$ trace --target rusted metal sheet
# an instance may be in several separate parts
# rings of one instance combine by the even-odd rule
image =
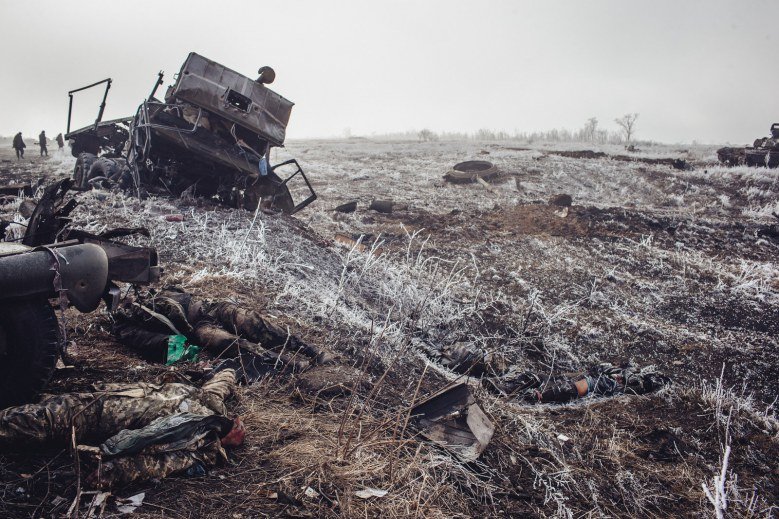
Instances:
[[[164,75],[160,73],[149,97],[141,103],[134,117],[101,122],[105,96],[95,124],[68,133],[73,155],[78,158],[73,174],[79,188],[88,189],[91,179],[102,177],[124,190],[140,196],[142,189],[151,193],[179,196],[185,193],[220,201],[225,204],[250,210],[279,211],[292,215],[316,200],[317,196],[299,164],[294,159],[274,165],[269,163],[270,149],[283,144],[293,103],[264,86],[275,78],[275,72],[269,67],[260,68],[258,79],[249,78],[195,53],[189,53],[174,84],[168,87],[164,103],[154,97]],[[110,86],[110,79],[69,92],[72,100],[73,93],[105,83]]]
[[[187,102],[213,112],[266,138],[275,145],[279,146],[284,142],[286,129],[290,116],[293,103],[260,83],[211,60],[193,52],[189,54],[180,71],[177,81],[168,91],[165,98],[167,103],[172,103],[177,100]]]
[[[486,448],[494,433],[494,425],[477,403],[468,385],[463,382],[444,389],[415,406],[411,412],[415,424],[423,436],[453,453],[464,461],[472,461],[478,458]]]
[[[83,243],[92,243],[103,249],[108,259],[108,276],[110,280],[139,284],[148,284],[158,281],[161,273],[158,263],[156,250],[152,248],[132,246],[112,241],[92,238],[85,238]]]

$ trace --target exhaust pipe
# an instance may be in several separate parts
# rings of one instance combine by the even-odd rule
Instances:
[[[29,251],[0,257],[0,300],[32,296],[40,296],[57,297],[59,290],[63,291],[69,302],[81,312],[91,312],[98,307],[108,283],[108,258],[103,248],[93,244],[77,244],[65,246],[33,249]]]

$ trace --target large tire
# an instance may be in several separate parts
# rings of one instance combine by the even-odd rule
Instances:
[[[475,160],[462,162],[454,165],[452,169],[444,175],[444,179],[449,182],[457,184],[476,182],[478,177],[484,180],[491,180],[499,174],[499,169],[490,162],[486,161]]]
[[[78,188],[84,188],[88,187],[88,176],[93,163],[98,159],[94,154],[83,152],[84,153],[79,153],[74,170],[74,185]]]
[[[89,170],[86,181],[87,185],[89,184],[89,180],[99,177],[104,177],[113,180],[118,178],[122,171],[123,165],[126,166],[126,161],[123,159],[113,159],[102,157],[94,161]],[[119,164],[118,160],[121,160],[123,164]]]
[[[12,301],[0,304],[0,409],[32,401],[40,390],[47,384],[55,369],[60,343],[59,325],[54,311],[46,298],[35,298]]]

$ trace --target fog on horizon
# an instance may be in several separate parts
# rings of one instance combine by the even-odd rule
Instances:
[[[0,135],[10,136],[20,130],[31,140],[44,128],[51,139],[66,127],[68,91],[110,76],[113,82],[104,119],[131,115],[149,93],[159,70],[164,70],[166,86],[191,50],[252,77],[261,65],[272,65],[278,76],[271,88],[295,103],[287,138],[367,135],[430,129],[436,132],[475,132],[482,128],[513,133],[564,128],[578,130],[589,117],[597,117],[601,128],[616,131],[614,119],[626,113],[638,112],[637,138],[663,142],[746,143],[766,134],[771,123],[779,121],[776,91],[779,77],[775,56],[779,3],[768,0],[671,2],[579,1],[489,1],[477,4],[460,0],[416,2],[408,0],[365,2],[352,1],[226,2],[187,1],[121,3],[98,1],[24,3],[0,0],[0,45],[4,50],[4,79],[0,85]],[[93,121],[98,109],[99,94],[75,97],[74,129]]]

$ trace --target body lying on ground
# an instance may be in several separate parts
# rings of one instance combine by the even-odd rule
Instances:
[[[653,367],[640,368],[628,362],[616,367],[610,363],[599,363],[584,373],[552,376],[551,374],[540,375],[529,371],[505,367],[505,362],[489,353],[466,342],[457,342],[453,344],[440,346],[423,340],[419,340],[414,343],[428,356],[454,372],[474,377],[480,378],[488,389],[502,396],[520,399],[529,403],[559,403],[572,401],[588,396],[612,396],[620,394],[644,394],[655,391],[671,384],[671,379],[655,371]]]
[[[324,363],[330,360],[325,354],[269,320],[256,311],[248,310],[229,302],[204,300],[174,288],[168,288],[159,292],[140,295],[136,300],[114,315],[113,333],[121,342],[142,352],[151,360],[165,361],[171,334],[180,334],[190,342],[221,358],[227,358],[245,355],[253,359],[252,365],[265,364],[273,369],[286,367],[298,372],[308,368],[312,362]],[[246,378],[247,373],[240,371],[238,380]]]
[[[567,376],[543,377],[528,371],[511,371],[501,377],[489,377],[484,379],[488,388],[501,394],[523,400],[529,403],[565,403],[589,396],[612,396],[620,394],[646,394],[671,384],[671,379],[648,368],[641,369],[629,364],[618,367],[608,363],[600,363],[587,372]]]
[[[242,426],[240,419],[227,418],[224,400],[235,391],[236,377],[234,370],[226,369],[218,372],[200,387],[179,383],[153,384],[147,383],[105,384],[96,386],[92,392],[63,394],[45,397],[38,403],[9,408],[0,412],[0,451],[66,447],[73,441],[79,444],[99,445],[98,449],[80,445],[92,473],[88,480],[97,487],[104,487],[163,477],[198,466],[203,467],[211,466],[226,458],[222,444],[235,444],[242,440]],[[240,431],[237,441],[235,430]]]

